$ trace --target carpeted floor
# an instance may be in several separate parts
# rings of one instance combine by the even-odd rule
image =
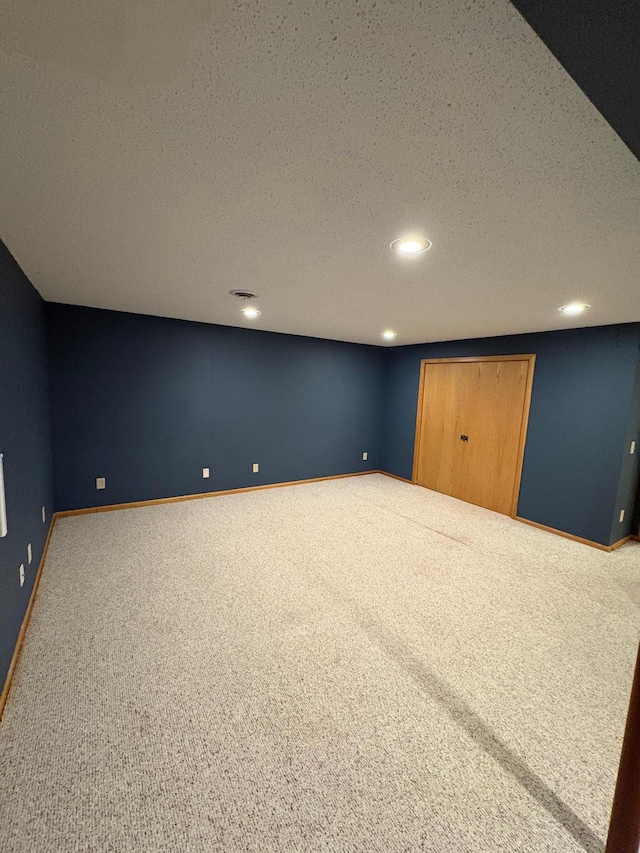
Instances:
[[[57,522],[29,630],[0,731],[0,849],[3,853],[259,851],[432,851],[436,853],[475,851],[603,851],[637,640],[640,603],[640,546],[632,543],[609,555],[438,494],[377,475],[67,519]]]

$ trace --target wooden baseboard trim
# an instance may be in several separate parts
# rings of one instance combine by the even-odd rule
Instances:
[[[411,485],[415,485],[412,480],[404,478],[398,475],[388,472],[381,470],[379,470],[374,473],[378,473],[388,477],[393,478],[400,481]]]
[[[628,535],[609,546],[609,551],[613,551],[617,549],[634,538],[630,535]]]
[[[514,516],[514,520],[563,537],[597,549],[606,552],[610,552],[620,547],[632,538],[628,535],[612,545],[606,546],[595,541],[580,537],[558,529],[553,528],[549,526],[529,520],[519,516]]]
[[[37,592],[42,572],[49,546],[56,519],[56,514],[54,513],[51,518],[49,528],[40,561],[27,607],[23,619],[7,674],[0,698],[0,720],[1,720],[7,700],[15,671],[21,650]]]
[[[379,473],[376,469],[365,471],[300,480],[233,489],[156,499],[86,508],[56,512],[56,518],[62,518],[81,515],[158,505],[237,494],[269,489],[280,488],[314,483]]]

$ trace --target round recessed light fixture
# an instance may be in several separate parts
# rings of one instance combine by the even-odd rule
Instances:
[[[408,257],[415,256],[424,252],[430,249],[432,245],[431,241],[426,238],[421,236],[410,235],[394,240],[389,246],[400,255]]]
[[[397,337],[397,333],[395,331],[391,330],[386,330],[382,332],[382,337],[386,340],[392,340],[396,338]]]
[[[250,319],[254,319],[258,317],[261,313],[256,307],[252,306],[248,306],[240,310],[241,312],[246,318]]]
[[[572,302],[560,307],[559,310],[564,313],[571,316],[576,316],[582,313],[591,307],[589,304],[581,302]]]

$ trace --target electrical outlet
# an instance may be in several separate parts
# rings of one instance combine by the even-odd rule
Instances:
[[[20,586],[21,588],[24,584],[25,575],[24,572],[24,565],[22,564],[21,563],[19,571]]]
[[[106,487],[106,478],[102,477],[98,477],[97,479],[96,477],[96,489],[99,490],[104,490]]]
[[[258,473],[259,471],[259,464],[257,463],[253,463],[253,473]]]
[[[368,460],[368,452],[363,452],[362,455],[362,460],[364,461]]]
[[[202,477],[206,479],[210,477],[210,471],[209,467],[206,467],[202,469]]]
[[[620,512],[619,521],[619,523],[622,523],[624,520],[625,515],[625,511],[623,508]]]
[[[46,521],[46,507],[44,506],[42,506],[42,522],[45,523]]]
[[[30,542],[27,547],[28,563],[31,564],[32,562],[32,546]]]
[[[635,440],[631,442],[630,451],[630,455],[633,455],[635,452],[636,446],[636,442]]]

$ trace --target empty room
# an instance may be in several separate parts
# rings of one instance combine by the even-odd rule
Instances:
[[[7,0],[0,34],[0,852],[13,853],[636,853],[640,850],[640,183],[639,6],[601,0],[322,0],[102,0]]]

